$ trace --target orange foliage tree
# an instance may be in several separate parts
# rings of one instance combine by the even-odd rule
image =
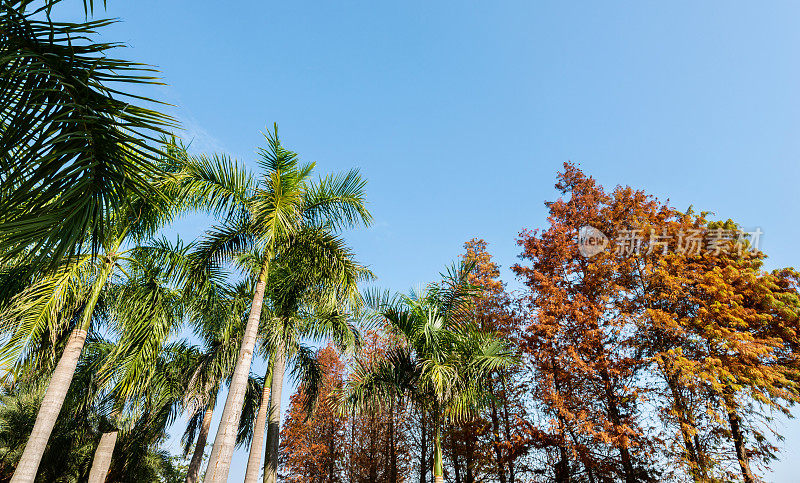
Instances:
[[[323,376],[319,394],[319,400],[313,412],[308,415],[306,396],[302,388],[293,394],[287,411],[285,424],[281,431],[281,464],[288,476],[286,481],[299,482],[335,483],[343,480],[344,461],[347,421],[340,413],[332,395],[342,387],[345,367],[336,350],[330,344],[317,353],[318,362],[323,371]]]
[[[627,482],[679,477],[682,471],[695,481],[756,481],[751,462],[769,462],[776,450],[769,442],[769,420],[773,411],[788,413],[788,407],[798,400],[796,343],[798,318],[797,274],[790,268],[769,273],[762,269],[764,254],[753,248],[734,222],[708,222],[707,214],[683,213],[641,191],[622,186],[608,192],[572,164],[566,164],[556,186],[563,196],[549,206],[548,228],[541,232],[523,231],[519,240],[523,262],[512,268],[528,289],[524,299],[529,319],[521,342],[531,380],[531,399],[546,417],[543,424],[530,424],[530,441],[545,449],[554,481],[620,479]],[[580,235],[594,235],[600,249],[581,252]],[[598,230],[613,240],[604,246]],[[661,424],[655,424],[654,414],[660,415]],[[673,457],[680,465],[669,464]]]

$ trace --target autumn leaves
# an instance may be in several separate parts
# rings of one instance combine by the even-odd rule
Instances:
[[[754,467],[775,457],[775,447],[769,442],[772,430],[769,422],[775,413],[788,413],[788,407],[798,399],[796,349],[798,320],[797,273],[790,268],[769,273],[763,270],[763,252],[737,249],[742,238],[727,237],[727,245],[717,250],[692,252],[676,249],[677,238],[668,242],[668,250],[604,251],[589,259],[578,254],[575,233],[588,224],[611,236],[635,227],[660,233],[734,232],[739,229],[732,221],[710,222],[707,213],[680,212],[638,190],[618,187],[609,193],[573,165],[567,163],[557,185],[563,197],[549,205],[551,226],[541,233],[524,232],[520,239],[523,262],[512,268],[527,287],[522,343],[536,406],[550,420],[544,429],[555,460],[555,479],[563,482],[574,476],[596,481],[614,477],[629,481],[653,481],[685,475],[696,481],[755,480]],[[543,435],[530,432],[529,439],[541,439]]]

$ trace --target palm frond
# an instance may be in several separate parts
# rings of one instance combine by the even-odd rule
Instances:
[[[72,255],[87,239],[96,248],[109,228],[113,214],[130,204],[132,196],[157,198],[161,196],[151,182],[161,174],[156,163],[161,153],[157,138],[176,125],[173,119],[152,109],[138,106],[134,102],[154,104],[153,100],[124,92],[135,85],[160,83],[153,68],[108,56],[119,44],[91,41],[100,31],[112,24],[112,20],[93,20],[80,23],[57,23],[41,17],[36,10],[26,11],[29,2],[4,2],[0,10],[0,42],[4,47],[0,63],[0,185],[0,239],[4,245],[3,260],[23,254],[54,264],[65,255]]]
[[[323,226],[335,231],[360,225],[369,226],[372,222],[372,217],[366,206],[366,180],[361,177],[358,170],[353,169],[345,173],[325,176],[318,181],[310,184],[304,195],[304,215],[308,223],[313,226]]]

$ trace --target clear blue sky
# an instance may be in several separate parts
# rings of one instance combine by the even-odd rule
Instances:
[[[800,129],[800,3],[725,1],[534,2],[484,1],[325,2],[109,0],[107,15],[124,19],[108,38],[129,44],[121,56],[157,65],[169,85],[147,92],[172,104],[196,150],[226,151],[254,167],[255,151],[264,142],[258,131],[277,120],[285,143],[324,172],[360,167],[366,179],[376,226],[349,237],[362,261],[370,265],[385,287],[400,290],[434,279],[444,265],[457,257],[465,240],[477,236],[485,238],[497,260],[506,268],[516,261],[515,237],[521,229],[545,226],[544,200],[553,199],[555,174],[565,160],[574,160],[606,186],[625,184],[644,189],[683,208],[691,204],[765,233],[761,247],[770,255],[770,268],[796,264],[800,227],[797,222]],[[785,428],[787,450],[770,481],[794,482],[792,462],[800,458],[800,424],[791,421]],[[237,453],[230,481],[241,481],[247,456]],[[187,237],[199,232],[203,219],[187,220],[178,227]]]

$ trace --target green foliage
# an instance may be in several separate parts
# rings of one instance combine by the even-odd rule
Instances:
[[[134,196],[156,199],[160,196],[151,181],[163,174],[159,167],[158,137],[175,124],[171,118],[137,103],[152,105],[155,101],[129,93],[134,86],[159,83],[151,67],[114,58],[110,55],[120,44],[92,41],[112,20],[90,20],[80,23],[55,22],[50,17],[53,2],[35,2],[27,0],[4,1],[0,11],[0,187],[0,238],[4,246],[3,259],[23,256],[54,265],[65,255],[73,255],[87,240],[96,248],[106,236],[115,213],[130,206]]]

